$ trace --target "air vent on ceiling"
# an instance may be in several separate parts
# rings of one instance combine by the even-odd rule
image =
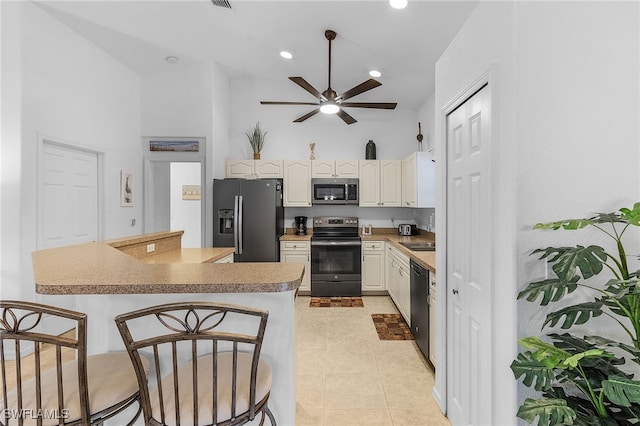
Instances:
[[[225,8],[232,9],[230,2],[227,0],[212,0],[210,1],[214,4],[213,5]]]

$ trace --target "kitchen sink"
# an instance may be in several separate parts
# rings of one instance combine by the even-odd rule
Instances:
[[[400,244],[412,251],[435,251],[436,246],[434,242],[400,242]]]

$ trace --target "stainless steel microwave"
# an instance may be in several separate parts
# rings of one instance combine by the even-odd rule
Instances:
[[[340,205],[358,205],[359,202],[358,197],[358,179],[336,178],[316,178],[312,180],[312,204],[317,205],[325,205],[329,204]]]

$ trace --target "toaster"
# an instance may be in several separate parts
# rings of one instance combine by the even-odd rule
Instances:
[[[398,227],[398,235],[407,236],[417,235],[418,234],[417,227],[415,224],[400,224]]]

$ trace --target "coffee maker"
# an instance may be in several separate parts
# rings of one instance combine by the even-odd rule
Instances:
[[[296,216],[295,219],[295,227],[296,231],[295,234],[298,235],[306,235],[307,233],[307,217],[305,216]]]

